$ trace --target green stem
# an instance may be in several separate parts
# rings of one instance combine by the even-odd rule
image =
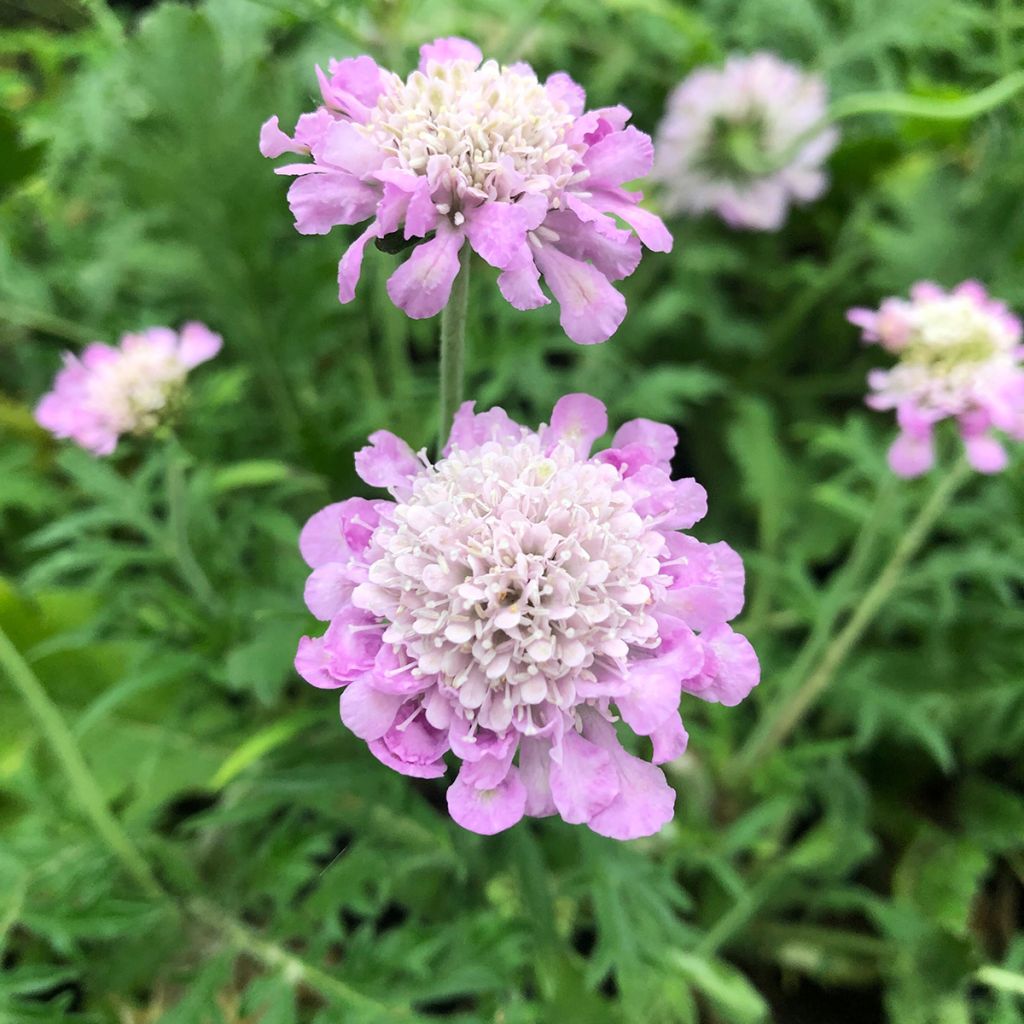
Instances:
[[[110,810],[100,789],[89,769],[71,731],[35,673],[4,631],[0,627],[0,665],[29,708],[46,740],[59,761],[79,808],[90,821],[101,839],[149,897],[162,897],[164,893],[146,861]]]
[[[169,444],[167,453],[166,486],[170,543],[177,567],[184,581],[203,604],[212,609],[218,605],[217,596],[204,571],[195,556],[188,535],[187,497],[184,472],[185,458],[183,451],[173,439]]]
[[[1015,71],[971,96],[955,99],[937,99],[894,92],[871,92],[854,94],[835,101],[829,109],[828,120],[833,121],[863,114],[880,113],[934,120],[955,121],[972,119],[999,106],[1024,89],[1024,71]]]
[[[850,652],[859,641],[902,578],[907,565],[918,551],[955,493],[969,476],[969,466],[962,460],[956,467],[943,476],[906,531],[872,586],[868,589],[843,628],[832,638],[816,666],[788,698],[778,703],[774,714],[764,718],[737,760],[737,774],[742,777],[784,743],[828,685]],[[819,630],[810,637],[797,661],[802,666],[807,659],[803,655],[819,646],[822,641]]]
[[[102,332],[97,331],[49,312],[24,307],[6,302],[0,302],[0,320],[22,327],[55,336],[69,342],[86,344],[102,336]]]
[[[201,899],[193,899],[188,904],[188,910],[191,915],[224,936],[238,951],[250,956],[265,966],[278,970],[294,985],[302,983],[318,991],[325,997],[360,1013],[378,1015],[381,1021],[416,1021],[420,1019],[410,1008],[383,1003],[358,991],[325,971],[307,962],[279,945],[262,939],[242,923],[230,917],[219,908]]]
[[[444,447],[450,432],[454,416],[462,400],[464,381],[465,341],[469,288],[471,247],[464,243],[460,255],[460,268],[453,284],[449,300],[441,315],[440,362],[440,411],[438,452]]]
[[[743,166],[753,174],[770,174],[788,165],[805,146],[832,124],[845,118],[869,114],[887,114],[928,120],[949,121],[971,120],[1005,103],[1024,89],[1024,71],[1015,71],[971,96],[954,99],[938,99],[897,92],[871,92],[857,93],[838,99],[831,105],[823,118],[797,137],[781,152],[772,157],[745,153]]]

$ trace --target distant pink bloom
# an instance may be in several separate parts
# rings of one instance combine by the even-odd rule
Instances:
[[[368,55],[330,62],[328,74],[317,68],[323,105],[299,118],[293,138],[283,133],[275,116],[262,125],[261,154],[273,158],[288,152],[311,156],[313,161],[279,167],[276,172],[297,176],[287,195],[297,229],[303,234],[325,234],[335,226],[371,221],[339,263],[339,298],[345,304],[353,299],[367,242],[392,236],[415,244],[411,255],[391,276],[387,288],[392,301],[414,319],[433,316],[446,305],[465,243],[500,272],[497,285],[515,309],[529,310],[550,302],[538,284],[541,275],[560,306],[562,327],[573,340],[584,345],[607,340],[626,316],[625,300],[609,283],[629,276],[640,262],[641,242],[654,251],[669,251],[673,240],[659,219],[637,205],[642,196],[621,186],[648,173],[654,156],[650,137],[627,124],[631,113],[622,106],[584,112],[585,91],[562,72],[541,83],[529,65],[500,66],[468,41],[451,37],[422,46],[419,69],[405,79],[378,66]],[[636,233],[617,226],[618,217]]]
[[[758,660],[748,641],[728,625],[743,605],[744,569],[739,557],[726,543],[704,544],[685,532],[706,514],[706,492],[692,478],[672,480],[670,462],[678,439],[670,426],[638,419],[619,428],[610,448],[591,456],[591,445],[608,427],[603,404],[581,393],[558,400],[549,424],[532,431],[515,423],[499,407],[478,415],[469,402],[458,411],[444,456],[435,464],[383,430],[356,456],[357,471],[369,485],[386,487],[393,500],[350,499],[318,511],[301,531],[300,548],[311,569],[305,599],[313,614],[330,624],[323,636],[301,639],[296,662],[297,671],[313,686],[342,690],[341,719],[383,763],[406,775],[428,778],[443,776],[448,751],[460,764],[447,795],[451,816],[465,828],[488,835],[508,828],[524,816],[557,815],[607,836],[628,839],[655,833],[672,817],[675,795],[657,765],[682,755],[688,739],[678,711],[681,692],[730,706],[739,703],[759,680]],[[619,720],[652,743],[652,763],[625,752],[615,723]]]
[[[980,472],[995,473],[1006,467],[1007,453],[992,431],[1001,431],[1015,439],[1024,439],[1024,352],[1021,323],[1002,302],[990,298],[982,284],[967,280],[949,292],[928,281],[913,286],[910,300],[887,298],[877,311],[858,308],[849,310],[848,319],[862,329],[865,341],[879,344],[900,359],[890,370],[876,369],[869,376],[868,406],[879,410],[895,409],[901,433],[889,451],[889,463],[896,474],[910,478],[926,472],[935,464],[933,429],[938,421],[955,418],[971,465]]]
[[[828,183],[822,165],[838,142],[837,130],[822,126],[828,106],[824,81],[780,60],[774,54],[763,52],[728,58],[723,68],[701,67],[689,75],[672,93],[657,135],[657,158],[652,176],[663,185],[663,204],[666,211],[700,213],[713,210],[731,227],[775,231],[783,225],[790,202],[808,202],[821,196]]]
[[[80,356],[67,353],[52,390],[43,396],[35,412],[36,422],[59,438],[68,438],[95,455],[109,455],[115,450],[119,437],[126,434],[146,434],[157,428],[180,398],[188,371],[217,355],[223,340],[201,323],[187,323],[179,332],[163,326],[123,335],[118,348],[97,341],[86,346]]]

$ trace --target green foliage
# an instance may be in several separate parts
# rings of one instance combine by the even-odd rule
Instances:
[[[648,257],[624,286],[631,313],[613,342],[585,349],[566,341],[553,307],[520,314],[502,302],[486,266],[473,276],[468,393],[536,423],[561,392],[585,390],[606,399],[613,422],[643,414],[678,425],[682,468],[707,485],[712,508],[700,536],[733,542],[748,563],[750,600],[742,624],[761,654],[765,681],[743,707],[687,706],[692,751],[669,770],[679,794],[677,820],[658,837],[618,846],[553,819],[489,840],[462,832],[446,816],[442,784],[398,778],[338,726],[330,700],[300,684],[290,666],[296,638],[312,625],[302,609],[297,530],[313,509],[362,490],[350,455],[379,426],[428,445],[436,423],[436,325],[408,321],[387,303],[383,282],[401,256],[370,250],[357,303],[338,306],[333,281],[346,233],[301,238],[291,229],[282,182],[255,149],[260,122],[274,112],[288,125],[310,103],[314,63],[363,51],[405,69],[423,40],[456,32],[477,38],[488,53],[574,74],[595,106],[623,101],[650,131],[673,84],[692,67],[732,51],[768,48],[825,73],[835,96],[879,88],[950,100],[972,94],[1024,61],[1024,18],[1013,3],[948,0],[640,0],[532,2],[228,0],[156,4],[143,14],[52,0],[0,38],[0,621],[63,716],[128,838],[154,867],[163,897],[141,891],[72,797],[61,765],[17,691],[0,683],[0,1024],[377,1024],[384,1021],[547,1022],[1011,1024],[1024,1019],[1024,628],[1024,466],[968,483],[810,713],[782,746],[743,768],[750,737],[785,702],[876,576],[926,496],[928,483],[890,483],[883,455],[892,424],[861,407],[867,354],[842,314],[923,279],[979,278],[1018,309],[1024,306],[1024,100],[963,123],[872,116],[846,121],[828,195],[772,235],[734,233],[710,219],[676,222],[674,253]],[[34,425],[29,411],[59,365],[59,350],[141,325],[203,319],[225,336],[225,354],[199,372],[176,439],[132,443],[112,462],[53,445]]]

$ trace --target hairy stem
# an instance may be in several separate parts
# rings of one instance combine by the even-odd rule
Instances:
[[[185,454],[173,439],[167,447],[166,489],[170,543],[176,564],[183,579],[199,601],[209,608],[215,608],[218,603],[216,594],[205,573],[195,556],[188,536],[188,517],[184,467]]]
[[[40,730],[59,762],[79,809],[89,820],[100,838],[144,891],[152,897],[163,897],[163,891],[146,861],[112,813],[72,734],[59,710],[28,663],[4,631],[0,627],[0,666],[35,718]]]
[[[465,339],[469,288],[471,248],[464,242],[460,255],[460,268],[453,284],[450,297],[441,317],[440,366],[440,411],[438,452],[444,447],[450,432],[454,416],[463,397],[465,352]]]
[[[810,670],[792,693],[777,704],[775,712],[765,717],[738,758],[737,772],[741,777],[786,741],[828,685],[850,652],[859,641],[900,581],[908,564],[918,551],[955,493],[967,478],[970,471],[964,460],[949,472],[944,474],[928,499],[921,507],[872,585],[865,593],[842,629],[832,637],[814,668]],[[796,659],[802,669],[808,654],[823,644],[821,630],[815,630]]]

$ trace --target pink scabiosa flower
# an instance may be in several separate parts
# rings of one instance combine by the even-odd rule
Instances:
[[[933,429],[943,419],[956,419],[970,465],[982,473],[1000,472],[1007,465],[1007,453],[992,431],[1001,431],[1015,439],[1024,439],[1024,359],[1021,322],[1003,303],[990,297],[978,281],[965,281],[949,292],[930,282],[920,282],[911,289],[910,300],[887,298],[877,311],[859,308],[850,310],[847,318],[862,329],[865,342],[877,343],[899,358],[891,370],[875,369],[867,379],[872,390],[866,404],[878,410],[895,409],[901,433],[889,450],[889,462],[895,473],[908,478],[927,472],[935,463]]]
[[[177,332],[167,327],[153,327],[140,332],[124,334],[117,348],[97,341],[88,345],[79,356],[66,353],[64,365],[55,378],[53,389],[42,398],[35,411],[36,422],[59,438],[68,438],[95,455],[111,455],[121,435],[150,433],[166,420],[180,400],[189,370],[217,355],[222,345],[221,337],[195,321]]]
[[[670,464],[677,438],[670,426],[635,419],[618,430],[611,448],[591,456],[591,445],[607,428],[604,405],[586,394],[560,398],[548,424],[534,431],[514,423],[501,408],[475,414],[472,402],[460,407],[442,457],[433,463],[384,430],[356,455],[356,470],[369,485],[386,488],[392,500],[350,499],[317,512],[301,531],[300,548],[311,569],[305,599],[313,614],[330,624],[323,636],[301,640],[295,667],[314,687],[341,688],[340,718],[383,763],[408,776],[443,776],[449,751],[460,764],[447,796],[451,815],[461,826],[484,835],[502,831],[527,815],[553,815],[621,840],[653,834],[672,818],[675,796],[658,765],[681,755],[688,739],[679,714],[680,693],[733,706],[759,681],[759,663],[748,641],[727,625],[743,606],[742,560],[726,543],[704,544],[686,533],[706,513],[706,493],[693,479],[672,480]],[[651,762],[628,753],[620,743],[619,722],[651,741]]]
[[[541,275],[560,306],[562,326],[571,339],[583,345],[606,341],[626,316],[625,299],[610,283],[632,274],[640,259],[642,243],[654,251],[668,251],[673,241],[659,218],[637,206],[642,194],[623,190],[623,184],[648,173],[654,156],[650,137],[627,124],[631,113],[621,106],[584,112],[585,91],[562,72],[541,82],[526,63],[502,67],[466,40],[449,37],[421,47],[420,68],[404,79],[365,56],[330,62],[328,74],[317,68],[323,105],[299,118],[293,137],[284,134],[274,116],[263,125],[259,145],[264,156],[275,158],[286,152],[312,156],[312,162],[280,166],[276,172],[297,176],[287,195],[299,232],[322,235],[335,226],[371,221],[339,263],[339,298],[345,304],[353,299],[367,242],[375,239],[416,245],[411,254],[389,279],[388,294],[412,318],[432,317],[444,307],[459,269],[459,252],[466,243],[500,273],[497,282],[504,297],[518,310],[532,309],[550,302],[539,285]]]
[[[828,182],[821,166],[839,141],[836,129],[822,126],[826,113],[826,90],[822,80],[778,59],[773,53],[729,57],[723,68],[703,67],[693,72],[672,93],[657,135],[657,156],[652,177],[663,185],[662,206],[671,213],[715,211],[730,227],[775,231],[782,226],[790,203],[813,201],[823,193]]]

